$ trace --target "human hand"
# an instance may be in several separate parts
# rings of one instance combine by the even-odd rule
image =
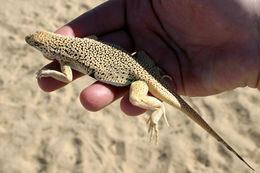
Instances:
[[[99,39],[111,42],[119,45],[131,53],[137,50],[144,50],[155,60],[159,67],[163,68],[172,78],[174,82],[173,86],[179,94],[191,96],[201,96],[213,94],[238,87],[244,86],[248,86],[260,89],[259,77],[259,53],[258,12],[260,3],[256,1],[239,0],[191,1],[180,1],[174,0],[170,1],[132,0],[111,0],[77,18],[57,31],[60,34],[80,37],[84,37],[90,35],[97,35]],[[97,82],[82,91],[80,98],[83,105],[88,110],[96,111],[101,109],[123,95],[125,95],[121,102],[121,108],[126,114],[135,115],[142,113],[144,111],[131,105],[128,100],[127,91],[127,87],[120,88]],[[53,91],[65,85],[67,85],[51,78],[42,78],[38,81],[41,88],[46,91]],[[53,69],[59,68],[57,62],[52,62],[47,67]],[[78,72],[74,72],[74,79],[83,75]]]

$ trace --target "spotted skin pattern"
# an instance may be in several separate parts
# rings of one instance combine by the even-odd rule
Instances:
[[[40,51],[46,56],[52,59],[56,59],[61,64],[61,72],[42,68],[37,74],[37,78],[46,77],[51,77],[64,82],[71,82],[73,77],[71,69],[73,69],[88,75],[93,76],[96,80],[116,86],[126,86],[130,85],[130,102],[139,107],[152,110],[153,112],[148,121],[149,126],[149,130],[151,137],[155,137],[157,143],[158,129],[158,122],[163,115],[163,117],[168,125],[164,105],[160,100],[164,101],[169,104],[177,108],[183,112],[205,130],[232,152],[251,169],[254,170],[240,155],[217,134],[197,112],[193,109],[169,86],[161,72],[154,62],[144,51],[140,51],[133,55],[130,54],[123,49],[116,45],[109,43],[98,41],[96,36],[91,36],[84,38],[74,38],[45,31],[40,31],[33,34],[28,35],[25,39],[27,43]],[[148,91],[155,97],[147,96]]]

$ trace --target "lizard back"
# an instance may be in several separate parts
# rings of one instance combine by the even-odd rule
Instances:
[[[117,86],[126,86],[130,84],[136,80],[136,74],[134,68],[136,64],[135,60],[131,56],[128,52],[116,45],[109,43],[101,42],[91,38],[76,38],[65,36],[60,35],[45,31],[41,31],[30,35],[25,38],[26,42],[42,52],[46,56],[52,59],[56,59],[57,61],[61,61],[69,65],[74,69],[88,75],[92,76],[98,80],[107,83]]]

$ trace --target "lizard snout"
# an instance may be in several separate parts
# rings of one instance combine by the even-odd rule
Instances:
[[[27,35],[25,38],[25,41],[30,45],[32,45],[32,34],[29,34],[31,35]]]

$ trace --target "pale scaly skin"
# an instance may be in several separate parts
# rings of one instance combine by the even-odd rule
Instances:
[[[158,131],[158,122],[163,115],[168,125],[165,113],[165,109],[164,105],[160,100],[164,101],[182,111],[216,139],[223,144],[250,168],[254,170],[235,150],[231,147],[202,119],[200,115],[185,102],[165,81],[160,69],[155,64],[151,58],[141,51],[136,54],[132,55],[127,52],[118,46],[108,43],[97,41],[97,37],[93,36],[86,38],[74,38],[60,35],[44,31],[40,31],[25,37],[26,42],[40,51],[49,58],[57,60],[60,64],[61,68],[61,72],[43,68],[37,74],[37,78],[46,77],[51,77],[66,83],[71,82],[73,78],[71,69],[73,69],[93,77],[97,80],[116,86],[125,86],[130,85],[130,101],[132,104],[145,109],[152,110],[153,112],[148,121],[149,125],[149,131],[152,138],[154,135],[157,143]],[[148,91],[154,96],[147,96]]]

